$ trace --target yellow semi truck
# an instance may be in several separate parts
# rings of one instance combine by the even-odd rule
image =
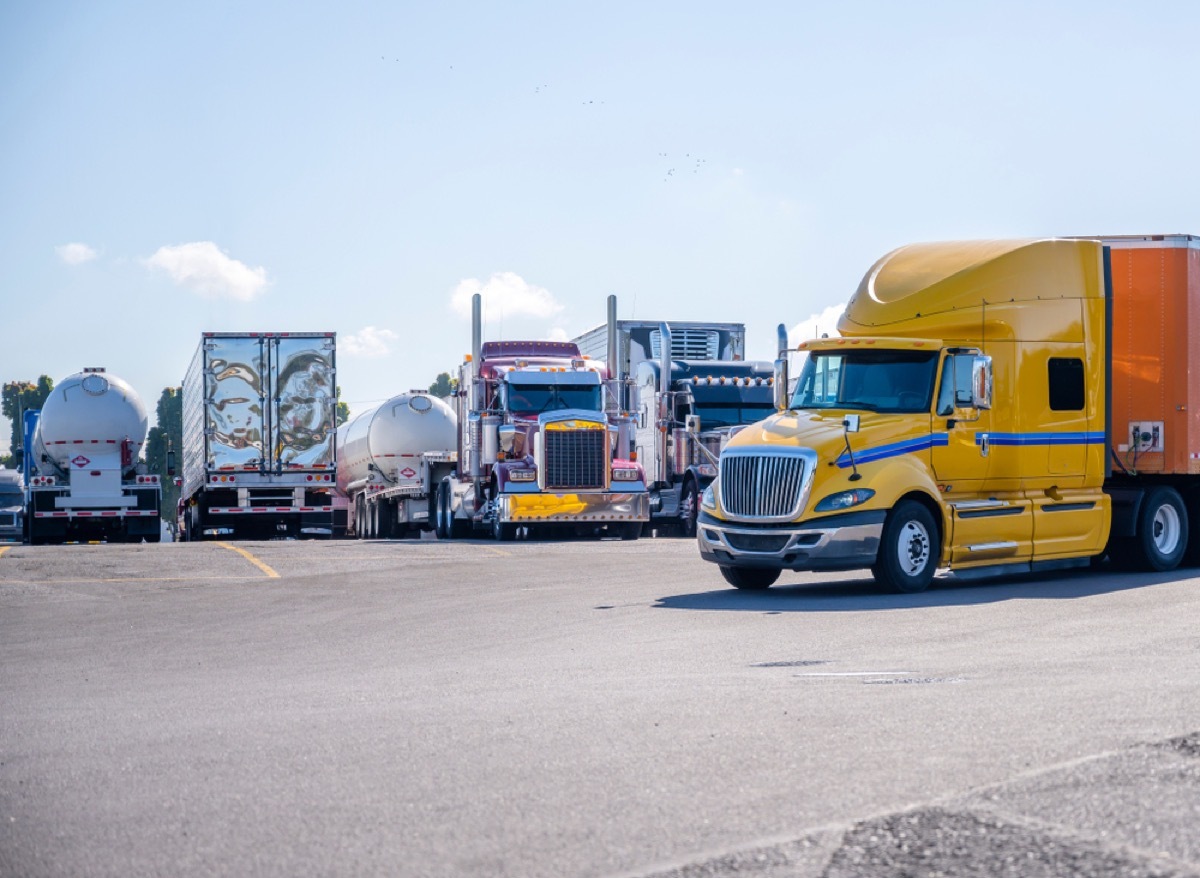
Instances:
[[[1200,240],[1188,235],[934,243],[905,246],[884,256],[869,269],[838,323],[840,337],[806,341],[791,351],[781,325],[775,415],[743,430],[723,449],[717,479],[702,497],[697,536],[700,552],[738,589],[764,589],[775,583],[782,571],[869,569],[882,586],[900,592],[923,591],[941,567],[961,578],[1081,566],[1107,553],[1119,565],[1162,571],[1200,553],[1200,536],[1189,541],[1189,518],[1200,514],[1200,335],[1194,329],[1200,310]],[[788,381],[789,353],[808,354],[797,380]]]

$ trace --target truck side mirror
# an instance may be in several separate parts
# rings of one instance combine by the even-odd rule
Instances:
[[[789,409],[788,388],[789,381],[788,368],[788,361],[786,356],[774,361],[774,376],[773,389],[774,403],[776,410],[781,412]]]
[[[975,355],[972,362],[971,389],[972,406],[977,409],[986,410],[992,408],[993,378],[991,356]]]

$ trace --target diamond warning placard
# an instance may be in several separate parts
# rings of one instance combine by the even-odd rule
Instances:
[[[91,463],[90,459],[80,454],[71,460],[72,464],[78,467],[83,468]]]

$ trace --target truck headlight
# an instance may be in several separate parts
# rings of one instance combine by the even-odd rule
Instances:
[[[509,480],[516,482],[531,482],[536,480],[537,474],[536,470],[509,470],[508,475]]]
[[[616,468],[612,470],[612,481],[638,481],[641,477],[639,471],[633,468]]]
[[[819,512],[828,512],[846,509],[865,503],[875,495],[875,491],[870,489],[856,489],[848,491],[841,492],[825,497],[816,504],[814,511]]]
[[[701,500],[701,507],[707,510],[716,511],[716,505],[715,492],[714,488],[716,483],[714,481],[704,489]]]

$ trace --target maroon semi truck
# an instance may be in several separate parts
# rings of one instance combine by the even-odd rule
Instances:
[[[444,540],[488,533],[499,540],[512,540],[523,530],[526,536],[574,534],[636,539],[649,518],[649,496],[642,467],[630,458],[633,418],[616,407],[615,382],[604,363],[583,357],[575,343],[547,341],[482,341],[481,300],[477,294],[473,301],[472,351],[461,367],[455,399],[458,421],[457,471],[440,482],[436,498],[436,533]],[[615,300],[610,298],[610,320],[615,320]]]

